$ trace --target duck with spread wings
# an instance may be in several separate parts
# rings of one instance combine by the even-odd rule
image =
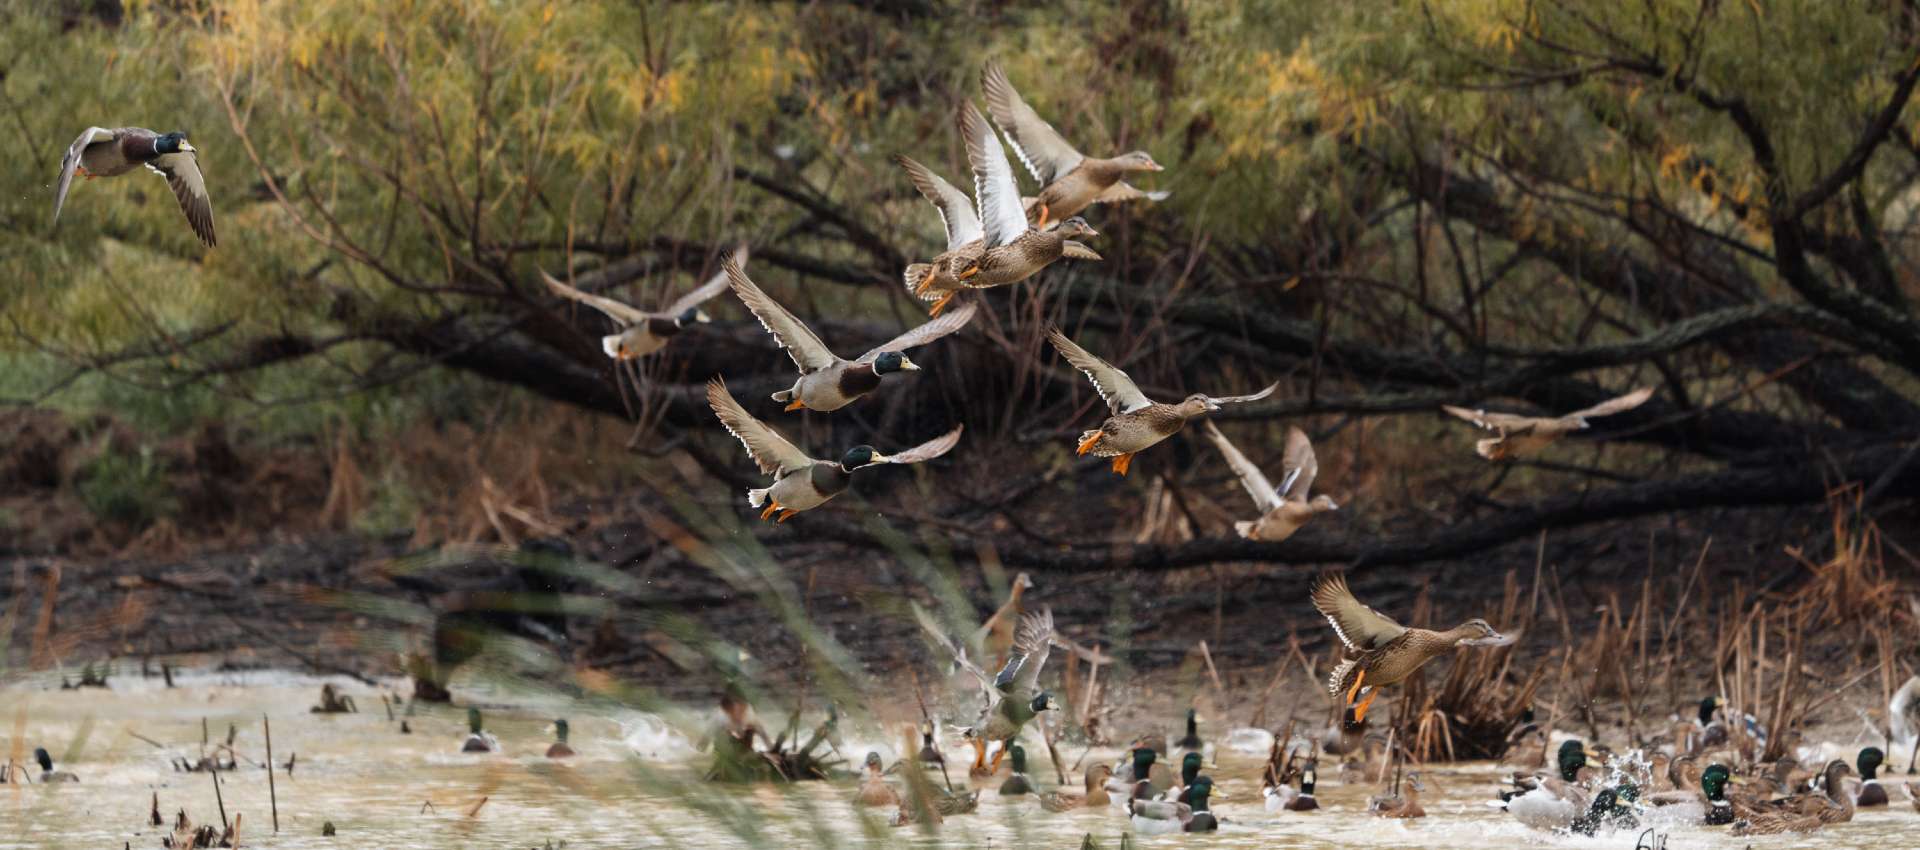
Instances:
[[[1152,446],[1181,431],[1189,420],[1220,409],[1225,404],[1252,402],[1265,398],[1278,388],[1277,382],[1251,395],[1214,397],[1196,392],[1177,404],[1158,403],[1148,398],[1126,373],[1076,344],[1056,327],[1049,329],[1048,338],[1060,353],[1089,379],[1110,409],[1112,415],[1097,429],[1083,432],[1077,446],[1077,455],[1092,453],[1097,457],[1111,457],[1113,472],[1126,475],[1134,454]]]
[[[1330,694],[1337,698],[1345,697],[1343,707],[1354,707],[1353,723],[1360,723],[1380,687],[1401,682],[1426,663],[1458,646],[1489,646],[1509,644],[1512,639],[1494,630],[1485,620],[1474,618],[1444,632],[1406,627],[1356,600],[1341,573],[1323,574],[1310,591],[1314,607],[1326,618],[1351,656],[1335,667],[1327,683]],[[1355,701],[1363,692],[1366,698],[1355,707]]]
[[[1621,413],[1644,404],[1652,395],[1653,387],[1645,387],[1593,406],[1557,417],[1537,417],[1487,411],[1447,405],[1442,408],[1445,412],[1495,433],[1495,437],[1479,440],[1476,445],[1477,454],[1489,460],[1498,461],[1535,453],[1571,432],[1590,428],[1588,420]]]
[[[729,279],[722,270],[700,286],[688,292],[658,312],[645,311],[615,299],[582,290],[558,280],[543,270],[539,273],[550,290],[564,298],[586,305],[602,313],[621,327],[620,333],[602,336],[601,345],[607,356],[616,360],[632,360],[660,351],[680,332],[693,324],[711,322],[711,317],[699,306],[729,289]],[[733,264],[743,268],[748,258],[748,247],[742,243],[729,258]]]
[[[57,184],[53,221],[57,223],[75,175],[89,179],[118,176],[143,166],[165,178],[196,237],[210,248],[217,244],[210,198],[203,175],[198,165],[196,148],[187,141],[187,133],[178,131],[162,134],[140,127],[103,128],[88,127],[70,146],[63,160]]]

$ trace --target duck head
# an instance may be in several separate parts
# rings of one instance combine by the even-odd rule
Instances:
[[[1088,237],[1094,237],[1100,235],[1085,219],[1079,216],[1072,216],[1058,223],[1052,230],[1063,239],[1079,236]]]
[[[475,708],[469,708],[467,712],[467,717],[470,730],[470,734],[479,735],[482,731],[482,715],[479,709]]]
[[[1312,796],[1317,780],[1317,759],[1310,758],[1304,763],[1300,783],[1300,792],[1304,795]]]
[[[1862,750],[1857,757],[1856,764],[1859,774],[1863,780],[1873,780],[1877,778],[1877,770],[1884,762],[1884,754],[1879,748],[1869,747]]]
[[[870,751],[866,756],[864,762],[865,769],[872,775],[877,775],[883,772],[883,764],[881,756],[876,752]]]
[[[1467,635],[1457,642],[1466,646],[1500,646],[1512,643],[1513,639],[1496,631],[1484,620],[1475,618],[1462,624],[1455,630]]]
[[[1151,768],[1157,757],[1156,753],[1149,747],[1135,747],[1132,754],[1133,760],[1133,778],[1137,781],[1142,781],[1147,779]]]
[[[1708,800],[1716,802],[1723,800],[1726,787],[1732,780],[1730,770],[1725,766],[1717,763],[1708,766],[1701,776],[1700,784]]]
[[[1556,761],[1562,780],[1571,782],[1577,780],[1579,770],[1584,767],[1597,767],[1601,766],[1585,748],[1580,740],[1568,740],[1561,745],[1557,754]]]
[[[880,464],[889,462],[890,458],[880,453],[871,446],[865,445],[859,445],[848,450],[840,463],[843,470],[850,471],[867,466]]]
[[[174,131],[156,138],[154,150],[159,154],[190,153],[196,150],[187,140],[187,134],[182,131]]]
[[[873,362],[873,370],[875,374],[881,375],[907,371],[921,371],[920,367],[908,359],[903,353],[888,351],[877,356]]]
[[[1714,720],[1714,716],[1718,709],[1726,704],[1726,700],[1719,696],[1709,696],[1702,699],[1699,705],[1698,716],[1699,723],[1703,726],[1710,725]]]
[[[1196,752],[1188,752],[1183,759],[1181,773],[1183,785],[1191,786],[1195,782],[1203,763],[1203,758],[1201,754]]]
[[[1186,419],[1191,419],[1220,409],[1220,405],[1214,400],[1202,393],[1194,393],[1185,398],[1176,407],[1180,416]]]
[[[1027,770],[1026,752],[1022,746],[1015,744],[1009,748],[1009,753],[1012,763],[1012,772],[1015,774],[1024,774]]]
[[[569,732],[569,725],[567,720],[563,718],[559,718],[554,721],[554,725],[556,741],[563,744],[568,742]]]
[[[53,768],[53,763],[49,752],[43,747],[37,747],[34,752],[35,759],[42,769],[43,772],[52,772]]]
[[[1115,158],[1114,163],[1125,171],[1136,172],[1156,172],[1163,171],[1164,167],[1158,164],[1148,152],[1140,150],[1136,150]]]
[[[1192,811],[1201,812],[1208,810],[1208,801],[1213,792],[1213,782],[1209,776],[1196,776],[1188,786],[1185,798]]]

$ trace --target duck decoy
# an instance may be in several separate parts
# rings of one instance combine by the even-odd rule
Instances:
[[[729,289],[729,280],[725,270],[717,273],[702,285],[688,292],[658,312],[645,311],[609,297],[593,294],[568,285],[541,269],[540,275],[550,290],[562,297],[588,306],[598,311],[621,327],[618,333],[601,336],[601,346],[606,355],[616,360],[632,360],[660,351],[684,329],[697,323],[708,323],[712,318],[699,306]],[[744,269],[749,254],[747,245],[743,244],[735,249],[729,261]]]
[[[56,225],[76,173],[89,180],[99,177],[114,177],[144,166],[165,178],[196,237],[208,247],[215,247],[217,243],[209,194],[197,162],[197,151],[188,141],[186,132],[177,131],[164,134],[140,127],[103,128],[95,126],[87,129],[71,144],[63,160],[57,186],[53,220]]]
[[[1284,809],[1290,811],[1311,811],[1319,809],[1319,805],[1314,795],[1317,782],[1317,759],[1309,758],[1303,764],[1298,792],[1283,804]]]
[[[1256,393],[1238,396],[1214,397],[1196,392],[1177,404],[1158,403],[1148,398],[1126,373],[1076,344],[1057,327],[1048,330],[1048,338],[1065,359],[1086,376],[1109,407],[1112,415],[1097,429],[1084,432],[1078,440],[1076,454],[1113,458],[1112,469],[1116,474],[1126,475],[1134,454],[1152,446],[1181,431],[1189,420],[1220,409],[1223,405],[1256,401],[1265,398],[1278,388],[1277,382]]]
[[[1880,807],[1888,805],[1889,799],[1887,792],[1878,779],[1877,771],[1884,762],[1884,753],[1877,747],[1866,747],[1857,755],[1856,767],[1863,784],[1853,798],[1857,807]]]
[[[1253,462],[1242,454],[1210,420],[1205,425],[1206,434],[1227,461],[1261,513],[1257,520],[1234,522],[1235,531],[1243,538],[1272,542],[1286,540],[1318,514],[1338,510],[1338,504],[1325,494],[1310,497],[1310,491],[1317,475],[1317,461],[1307,435],[1299,427],[1289,426],[1287,434],[1282,483],[1277,489]]]
[[[553,721],[555,739],[546,752],[546,757],[552,759],[567,758],[575,755],[575,751],[569,745],[569,724],[565,718],[558,718]]]
[[[818,411],[835,411],[880,388],[885,375],[921,370],[903,352],[927,344],[960,330],[973,318],[976,305],[969,304],[944,317],[932,319],[849,361],[836,355],[806,325],[758,287],[738,266],[730,261],[723,267],[734,292],[795,364],[801,375],[791,387],[772,394],[773,400],[787,403],[786,410],[812,409]]]
[[[1031,219],[1039,229],[1076,214],[1095,203],[1117,203],[1142,199],[1158,201],[1169,196],[1165,191],[1145,192],[1124,182],[1128,174],[1164,171],[1147,151],[1137,150],[1110,158],[1088,158],[1073,147],[1022,98],[998,63],[988,63],[982,71],[982,85],[992,118],[1006,136],[1024,165],[1044,188],[1027,208]]]
[[[888,456],[867,445],[853,446],[838,462],[814,459],[796,447],[770,425],[751,416],[728,392],[722,379],[716,377],[707,384],[707,397],[711,408],[729,433],[739,440],[762,473],[774,477],[770,487],[749,489],[746,496],[751,507],[764,507],[760,517],[765,520],[779,513],[778,522],[784,522],[797,513],[816,508],[847,490],[854,470],[882,464],[908,465],[928,461],[944,455],[957,444],[965,425],[915,447]]]
[[[55,770],[53,761],[49,752],[43,747],[36,747],[34,754],[35,758],[41,769],[38,781],[45,783],[57,783],[78,782],[77,776],[73,772]]]
[[[882,758],[877,752],[868,752],[864,762],[864,777],[856,793],[856,803],[861,806],[874,807],[901,807],[901,799],[899,793],[884,777]]]
[[[1354,722],[1360,722],[1381,687],[1399,683],[1432,659],[1459,646],[1495,646],[1510,643],[1511,639],[1494,630],[1486,621],[1475,617],[1445,632],[1405,627],[1359,602],[1349,590],[1343,574],[1329,572],[1316,582],[1311,593],[1314,607],[1327,619],[1341,642],[1354,655],[1337,665],[1327,681],[1330,694],[1339,699],[1344,694],[1344,707],[1353,707]],[[1366,698],[1356,706],[1355,701],[1363,692]]]
[[[1557,417],[1536,417],[1486,411],[1446,405],[1442,408],[1445,412],[1495,433],[1495,437],[1479,440],[1476,444],[1477,453],[1488,460],[1499,461],[1534,453],[1571,432],[1588,428],[1588,420],[1621,413],[1644,404],[1652,395],[1653,387],[1645,387],[1587,408]]]
[[[1027,764],[1025,749],[1016,743],[1008,747],[1011,759],[1011,776],[1000,786],[999,793],[1003,796],[1013,796],[1030,794],[1034,790],[1031,781],[1027,775]]]
[[[464,753],[488,753],[497,751],[499,746],[497,739],[490,733],[484,730],[481,711],[477,708],[469,708],[467,712],[470,734],[464,739],[461,750]]]
[[[1084,775],[1084,794],[1070,794],[1063,792],[1042,792],[1036,796],[1043,809],[1057,813],[1082,808],[1103,809],[1110,805],[1111,798],[1104,784],[1112,777],[1112,768],[1104,763],[1088,767]]]

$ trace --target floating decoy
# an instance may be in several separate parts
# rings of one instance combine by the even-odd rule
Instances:
[[[1283,808],[1289,811],[1311,811],[1319,809],[1319,805],[1314,795],[1317,782],[1317,759],[1309,758],[1303,765],[1298,792],[1283,804]]]
[[[1495,433],[1496,437],[1479,440],[1476,444],[1476,453],[1489,460],[1498,461],[1534,453],[1569,433],[1590,427],[1588,420],[1620,413],[1638,407],[1651,397],[1654,388],[1646,387],[1587,408],[1557,417],[1536,417],[1486,411],[1447,405],[1442,408],[1446,412]]]
[[[1338,504],[1328,495],[1308,496],[1318,472],[1317,461],[1307,435],[1298,427],[1288,427],[1282,482],[1277,489],[1253,462],[1242,454],[1210,420],[1205,425],[1206,434],[1227,461],[1261,513],[1257,520],[1234,522],[1235,530],[1243,538],[1273,542],[1288,539],[1317,514],[1338,510]]]
[[[73,773],[66,771],[58,771],[54,769],[53,761],[49,752],[43,747],[37,747],[34,752],[35,758],[42,771],[37,780],[43,783],[55,783],[78,782],[77,776]]]
[[[778,515],[779,523],[800,512],[818,507],[848,489],[852,471],[865,467],[883,464],[907,465],[924,462],[944,455],[957,444],[964,426],[920,445],[892,455],[882,454],[867,444],[851,447],[839,461],[817,460],[802,452],[772,427],[748,414],[727,390],[722,380],[714,377],[707,386],[708,402],[725,428],[741,442],[762,473],[775,479],[769,487],[750,489],[747,494],[749,506],[763,507],[762,520]]]
[[[470,734],[463,742],[461,751],[465,753],[487,753],[497,751],[499,745],[497,740],[494,736],[483,729],[481,711],[476,708],[469,708],[467,712]]]
[[[1342,644],[1354,655],[1337,665],[1328,680],[1329,693],[1340,699],[1344,694],[1344,707],[1354,707],[1354,722],[1360,722],[1381,687],[1399,683],[1432,659],[1459,646],[1497,646],[1512,642],[1481,619],[1471,619],[1445,632],[1405,627],[1359,602],[1349,590],[1343,574],[1329,572],[1316,582],[1311,593],[1315,608],[1328,620]],[[1356,706],[1355,701],[1364,691],[1366,698]]]
[[[575,751],[569,746],[569,724],[565,718],[558,718],[554,722],[555,741],[551,744],[546,752],[546,757],[552,759],[565,758],[575,756]]]
[[[1223,405],[1255,401],[1265,398],[1278,388],[1277,382],[1256,393],[1238,396],[1214,397],[1196,392],[1177,404],[1157,403],[1148,398],[1126,373],[1076,344],[1055,326],[1048,331],[1048,339],[1072,365],[1084,373],[1107,404],[1112,414],[1098,429],[1084,432],[1079,439],[1076,454],[1113,458],[1111,470],[1124,476],[1127,472],[1133,455],[1162,441],[1183,429],[1189,420],[1220,409]]]
[[[590,306],[621,326],[621,332],[603,336],[601,342],[605,355],[616,360],[633,360],[664,349],[679,332],[694,324],[711,322],[711,317],[699,306],[729,289],[728,277],[724,269],[702,285],[686,293],[659,312],[645,311],[609,297],[593,294],[566,284],[542,270],[540,274],[548,287],[559,296]],[[743,244],[736,248],[730,260],[743,269],[748,259],[748,247]]]
[[[993,120],[1006,135],[1020,159],[1043,188],[1028,208],[1030,219],[1040,228],[1071,216],[1096,203],[1117,203],[1142,199],[1160,201],[1169,195],[1165,191],[1145,192],[1124,182],[1128,174],[1164,171],[1148,152],[1139,149],[1116,157],[1101,159],[1085,157],[1024,101],[997,63],[988,63],[983,70],[982,85]]]
[[[1879,807],[1889,805],[1889,796],[1877,777],[1877,771],[1884,762],[1884,754],[1878,747],[1866,747],[1857,755],[1856,766],[1863,784],[1853,798],[1857,807]]]
[[[145,128],[129,127],[110,129],[94,126],[84,131],[70,146],[63,160],[58,181],[53,220],[57,224],[74,176],[78,174],[88,179],[117,176],[144,166],[165,178],[195,235],[209,248],[217,244],[209,195],[197,161],[197,151],[187,140],[187,133],[178,131],[162,134]]]
[[[1018,743],[1008,746],[1012,762],[1010,777],[1000,786],[999,793],[1003,796],[1029,795],[1034,790],[1031,781],[1027,775],[1027,766],[1025,750]]]
[[[944,317],[932,319],[849,361],[833,353],[807,326],[758,287],[738,265],[729,261],[723,267],[733,290],[800,370],[800,378],[788,389],[771,394],[774,401],[785,402],[789,411],[805,408],[821,411],[837,410],[880,388],[884,375],[921,370],[903,351],[925,345],[961,329],[973,318],[976,305],[969,304]]]

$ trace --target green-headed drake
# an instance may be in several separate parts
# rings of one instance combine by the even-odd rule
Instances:
[[[95,126],[87,128],[70,146],[63,160],[57,186],[53,221],[57,223],[74,176],[78,174],[88,179],[117,176],[143,166],[165,178],[195,235],[209,248],[217,244],[210,199],[203,175],[198,167],[196,150],[187,140],[187,133],[178,131],[162,134],[145,128],[129,127],[110,129]]]
[[[553,759],[572,757],[576,753],[569,745],[569,722],[564,718],[557,718],[553,723],[555,739],[546,752],[546,757]]]
[[[1878,779],[1877,772],[1885,760],[1884,753],[1877,747],[1867,747],[1857,755],[1856,766],[1863,783],[1855,797],[1855,805],[1861,807],[1877,807],[1889,805],[1889,798],[1887,792]]]
[[[734,292],[796,364],[801,376],[790,388],[771,394],[775,401],[786,402],[788,411],[806,408],[821,411],[837,410],[880,388],[884,375],[921,369],[904,355],[905,350],[920,347],[962,329],[973,317],[977,305],[969,304],[947,315],[922,324],[850,361],[840,357],[827,347],[805,324],[759,288],[737,265],[730,262],[723,266]]]
[[[1012,761],[1010,777],[1000,786],[999,793],[1003,796],[1024,795],[1032,793],[1034,789],[1027,773],[1027,764],[1026,753],[1023,747],[1016,743],[1008,747]]]
[[[722,379],[714,378],[706,386],[710,406],[725,428],[741,442],[762,473],[775,478],[770,487],[750,489],[747,494],[750,507],[765,507],[760,516],[765,520],[777,514],[780,523],[797,513],[818,507],[848,489],[853,470],[881,464],[913,464],[935,459],[947,453],[957,444],[964,426],[920,445],[892,455],[883,454],[868,445],[854,446],[838,462],[814,459],[796,447],[770,425],[749,415],[727,390]]]
[[[1505,809],[1524,825],[1537,829],[1550,830],[1566,828],[1588,811],[1592,797],[1591,788],[1598,778],[1589,768],[1597,768],[1601,765],[1579,740],[1567,740],[1559,747],[1554,773],[1515,778],[1516,791],[1502,793],[1502,799],[1489,804]]]
[[[41,783],[53,783],[78,782],[77,776],[73,773],[66,771],[58,771],[54,769],[54,764],[50,754],[44,747],[37,747],[34,752],[35,758],[42,771],[38,778]]]
[[[1110,158],[1089,158],[1080,153],[1026,103],[997,64],[989,62],[982,71],[982,85],[991,114],[1021,160],[1043,188],[1027,209],[1035,227],[1045,229],[1049,223],[1070,217],[1096,203],[1117,203],[1143,199],[1157,201],[1167,198],[1166,191],[1145,192],[1124,182],[1128,174],[1163,171],[1147,151],[1138,150]]]
[[[602,313],[621,327],[620,332],[601,337],[601,345],[607,356],[616,360],[633,360],[659,351],[684,329],[694,324],[711,322],[711,318],[700,306],[728,289],[730,280],[724,270],[657,312],[645,311],[609,297],[589,293],[560,281],[542,270],[540,274],[550,290],[564,298],[586,305]],[[748,259],[748,247],[744,243],[736,248],[729,260],[743,269]]]
[[[985,767],[989,772],[997,771],[1001,758],[1007,754],[1007,746],[996,753],[990,766],[984,764],[987,744],[994,742],[1012,745],[1026,724],[1043,711],[1058,710],[1059,706],[1053,695],[1039,687],[1038,680],[1050,652],[1054,620],[1049,608],[1022,616],[1007,662],[992,682],[997,695],[968,734],[976,749],[975,769]]]
[[[1380,687],[1401,682],[1431,660],[1459,646],[1493,646],[1511,643],[1511,639],[1495,631],[1485,620],[1475,618],[1444,632],[1405,627],[1359,602],[1351,593],[1342,573],[1329,573],[1318,579],[1310,592],[1314,606],[1327,620],[1346,649],[1354,655],[1336,666],[1328,680],[1328,692],[1336,698],[1344,697],[1344,707],[1354,707],[1353,722],[1360,723]],[[1364,692],[1365,700],[1355,704],[1356,698]]]
[[[1148,398],[1125,372],[1076,344],[1056,326],[1048,330],[1048,338],[1065,359],[1086,376],[1109,407],[1112,415],[1097,429],[1084,432],[1078,440],[1076,454],[1113,458],[1112,471],[1125,476],[1134,454],[1159,443],[1182,430],[1190,420],[1220,409],[1223,405],[1256,401],[1271,395],[1279,387],[1277,382],[1256,393],[1238,396],[1214,397],[1196,392],[1177,404],[1158,403]]]
[[[490,733],[484,730],[482,715],[478,708],[469,708],[467,712],[470,734],[464,739],[461,751],[467,753],[488,753],[497,751],[499,747],[497,739]]]

